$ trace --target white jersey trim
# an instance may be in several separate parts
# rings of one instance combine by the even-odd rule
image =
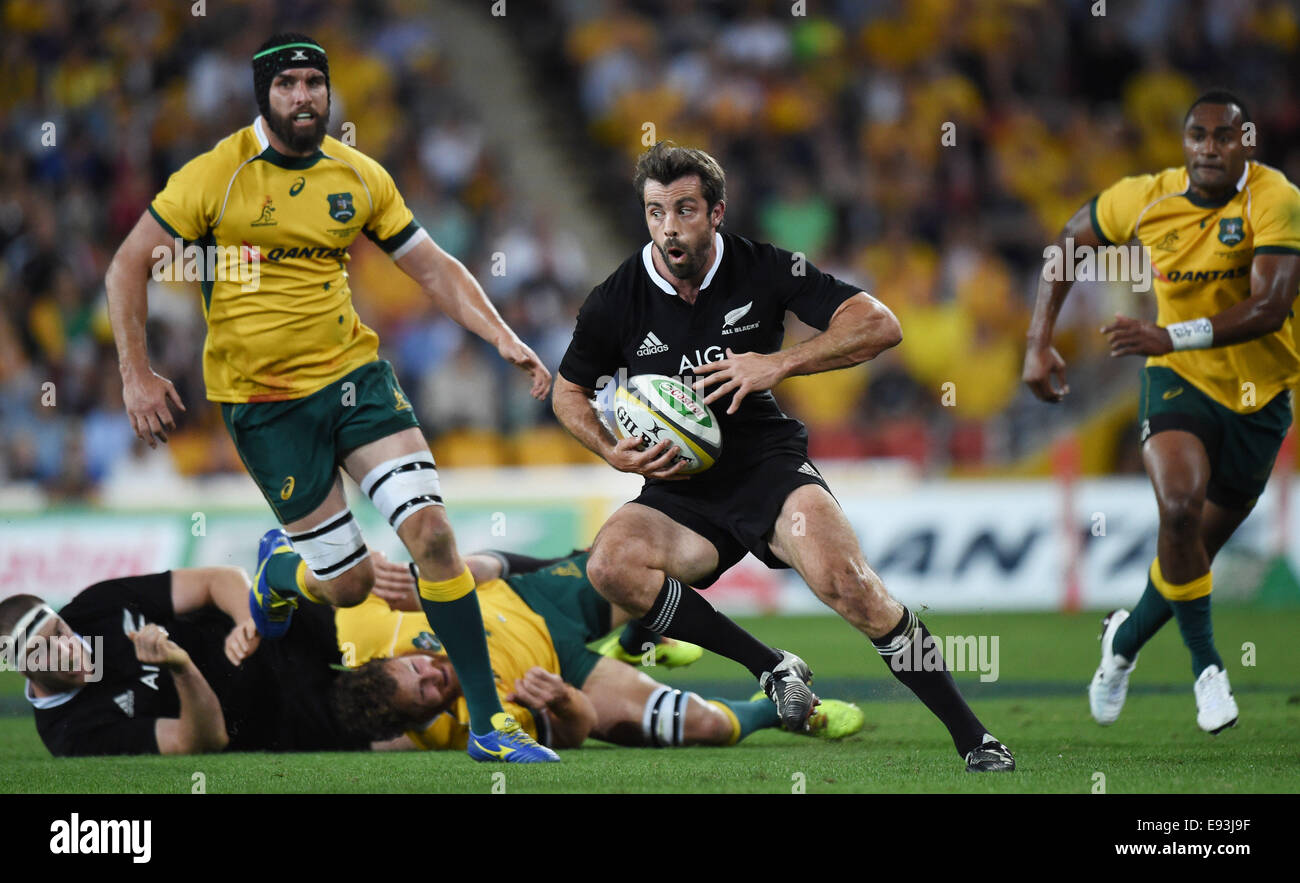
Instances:
[[[263,128],[263,119],[260,114],[253,123],[253,127],[260,149],[265,150],[269,145],[269,140]]]
[[[396,261],[412,250],[417,245],[425,239],[430,238],[427,232],[423,227],[419,227],[415,233],[401,246],[389,255],[392,260]]]
[[[658,272],[654,266],[652,257],[654,245],[653,240],[645,245],[642,251],[643,264],[647,273],[652,281],[664,292],[675,297],[678,296],[676,290]],[[715,260],[702,282],[700,287],[701,291],[707,288],[720,266],[723,257],[724,245],[722,236],[715,231]]]

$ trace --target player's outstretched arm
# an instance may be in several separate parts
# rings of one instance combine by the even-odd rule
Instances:
[[[1048,272],[1040,273],[1034,311],[1027,337],[1027,346],[1022,379],[1037,398],[1049,402],[1060,402],[1069,391],[1065,378],[1065,362],[1052,345],[1055,322],[1073,283],[1071,279],[1048,280]],[[1073,215],[1053,244],[1062,253],[1067,252],[1067,240],[1073,240],[1076,249],[1080,246],[1099,248],[1102,244],[1092,226],[1090,205],[1086,204]]]
[[[439,247],[432,239],[426,237],[396,262],[399,267],[417,282],[442,311],[459,324],[495,346],[503,359],[530,374],[532,381],[531,395],[542,401],[550,391],[551,374],[536,355],[503,320],[477,281],[462,263]]]
[[[150,213],[146,210],[116,253],[107,271],[105,281],[109,316],[116,344],[123,383],[124,403],[133,429],[140,439],[155,447],[158,441],[167,442],[167,431],[175,429],[175,423],[168,405],[169,398],[181,411],[186,410],[172,382],[152,371],[148,359],[145,332],[147,316],[147,280],[158,255],[172,255],[174,240]]]
[[[599,419],[590,401],[595,391],[576,385],[561,375],[556,378],[552,409],[562,426],[582,444],[619,470],[658,479],[687,478],[678,474],[685,464],[684,460],[673,462],[677,457],[676,447],[667,439],[645,450],[640,450],[641,440],[635,436],[617,441]]]
[[[1161,355],[1177,349],[1201,349],[1238,344],[1274,333],[1282,327],[1293,306],[1300,284],[1300,254],[1265,253],[1254,256],[1251,268],[1251,293],[1249,297],[1216,314],[1163,327],[1147,321],[1120,316],[1101,330],[1108,335],[1112,356],[1137,355]]]
[[[886,306],[865,292],[859,292],[839,305],[825,330],[800,344],[775,353],[734,353],[728,348],[724,360],[704,363],[694,370],[696,375],[707,375],[694,385],[697,390],[706,391],[705,403],[710,404],[729,393],[734,393],[727,414],[736,413],[747,394],[769,390],[787,377],[819,373],[853,366],[869,360],[902,341],[902,331],[896,317]]]

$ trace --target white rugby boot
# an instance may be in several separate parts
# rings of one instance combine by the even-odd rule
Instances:
[[[1215,734],[1236,724],[1238,717],[1238,707],[1232,695],[1227,673],[1214,665],[1210,665],[1200,673],[1194,684],[1194,691],[1197,704],[1197,723],[1201,729],[1211,734]]]
[[[1113,639],[1118,628],[1129,616],[1129,611],[1122,609],[1117,609],[1108,614],[1102,621],[1101,650],[1101,661],[1089,686],[1090,713],[1099,725],[1108,726],[1116,721],[1123,707],[1127,693],[1129,676],[1136,664],[1136,658],[1129,660],[1113,651]]]

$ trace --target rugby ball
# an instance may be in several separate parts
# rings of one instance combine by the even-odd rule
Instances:
[[[597,395],[597,409],[616,438],[640,437],[647,448],[665,439],[672,441],[678,449],[678,458],[687,461],[680,474],[695,475],[710,469],[722,452],[722,435],[716,416],[701,395],[680,379],[654,374],[645,374],[628,378],[625,383],[610,381]]]

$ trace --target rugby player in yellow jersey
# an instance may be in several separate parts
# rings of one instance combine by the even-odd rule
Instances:
[[[362,603],[374,582],[374,568],[345,498],[339,467],[353,477],[398,534],[417,564],[421,602],[460,674],[474,733],[468,751],[475,760],[554,761],[558,756],[533,742],[503,710],[495,690],[472,577],[459,553],[445,513],[434,460],[390,365],[378,359],[378,339],[353,308],[346,268],[350,243],[362,232],[393,258],[449,317],[495,346],[502,358],[531,374],[533,396],[545,399],[552,377],[536,356],[505,324],[465,266],[439,248],[415,220],[386,170],[364,154],[324,134],[330,108],[329,67],[324,48],[302,34],[279,34],[260,46],[252,60],[259,117],[176,171],[121,246],[106,275],[107,297],[120,360],[125,406],[137,435],[153,446],[175,426],[169,406],[185,409],[172,383],[151,370],[145,342],[147,276],[182,240],[203,249],[202,305],[208,328],[203,361],[207,397],[217,403],[241,458],[283,527],[263,536],[249,608],[262,636],[282,635],[300,598],[346,607]]]
[[[1214,646],[1210,614],[1211,560],[1251,510],[1263,490],[1292,417],[1291,390],[1300,375],[1291,311],[1300,285],[1300,191],[1277,170],[1255,162],[1250,116],[1241,101],[1227,92],[1209,92],[1194,101],[1182,126],[1185,166],[1122,179],[1078,211],[1057,239],[1057,248],[1098,248],[1138,240],[1151,264],[1158,307],[1156,323],[1120,316],[1104,328],[1112,356],[1145,355],[1140,406],[1142,457],[1155,492],[1159,513],[1157,552],[1143,596],[1132,611],[1115,610],[1103,620],[1102,657],[1090,687],[1091,711],[1098,724],[1115,722],[1125,701],[1129,675],[1145,642],[1173,616],[1191,653],[1198,726],[1213,734],[1235,724],[1238,714],[1223,661]],[[1023,378],[1038,398],[1058,403],[1067,392],[1063,360],[1051,345],[1053,325],[1072,283],[1043,279],[1029,333]]]
[[[578,747],[587,737],[632,746],[733,745],[756,730],[779,726],[776,706],[761,693],[751,700],[704,699],[694,693],[665,686],[629,665],[588,649],[588,643],[627,621],[629,615],[599,595],[586,574],[589,552],[546,561],[508,553],[490,552],[471,555],[466,559],[477,580],[483,620],[500,696],[520,725],[552,747]],[[338,677],[333,686],[335,717],[390,749],[463,749],[469,735],[465,705],[455,675],[417,602],[414,583],[406,566],[390,562],[375,552],[375,589],[362,605],[335,611],[334,624],[345,663],[359,668]],[[825,698],[814,712],[807,733],[825,738],[841,738],[862,729],[863,713],[850,703]]]

